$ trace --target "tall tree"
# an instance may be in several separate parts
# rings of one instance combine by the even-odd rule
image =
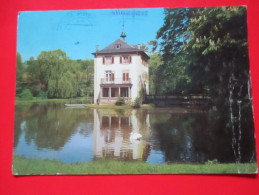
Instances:
[[[187,8],[183,8],[177,9],[169,8],[164,10],[165,17],[163,26],[158,30],[156,38],[160,41],[160,45],[159,46],[162,53],[164,62],[166,63],[172,59],[175,56],[181,53],[184,47],[184,42],[188,41],[189,40],[191,35],[189,31],[186,29],[189,27],[190,23],[190,18],[192,14],[192,9]]]
[[[163,63],[162,55],[160,55],[156,53],[154,53],[151,57],[150,55],[149,64],[149,89],[150,89],[149,93],[151,94],[155,94],[155,95],[160,93],[161,91],[161,79],[159,71],[160,66],[164,64]]]
[[[27,63],[27,72],[28,78],[26,83],[26,87],[30,89],[34,96],[46,96],[46,95],[50,98],[68,98],[88,95],[90,97],[93,93],[93,60],[72,60],[66,56],[66,53],[60,50],[54,50],[52,51],[42,51],[35,61],[32,57]]]
[[[161,86],[160,87],[160,93],[166,94],[177,93],[181,93],[185,92],[184,87],[189,81],[189,77],[185,73],[186,65],[187,53],[183,51],[186,42],[190,39],[191,35],[190,31],[187,30],[190,24],[190,17],[192,14],[192,10],[187,8],[175,9],[169,8],[171,9],[165,9],[165,14],[164,23],[162,27],[158,30],[156,39],[157,38],[160,43],[158,46],[156,42],[152,41],[154,49],[159,48],[163,58],[163,63],[159,69],[159,74]]]
[[[236,90],[241,90],[242,85],[243,98],[247,93],[247,83],[249,79],[248,51],[247,44],[246,7],[223,7],[221,8],[202,8],[195,10],[195,13],[190,20],[190,24],[188,28],[192,35],[185,48],[185,52],[192,54],[190,60],[189,73],[191,73],[193,81],[198,81],[192,85],[198,88],[197,84],[205,89],[206,87],[209,88],[209,95],[215,98],[218,97],[227,96],[229,89],[230,91],[229,85],[236,83],[235,86]]]
[[[87,60],[78,60],[78,62],[80,65],[80,73],[79,77],[80,79],[80,83],[81,95],[92,96],[93,96],[94,86],[94,82],[93,84],[94,78],[94,61],[89,59],[85,59]]]
[[[17,96],[19,93],[20,95],[23,89],[23,83],[22,78],[24,71],[24,66],[22,61],[22,57],[20,53],[18,51],[17,55],[16,70],[16,92]]]
[[[242,143],[242,134],[245,134],[245,139],[251,139],[251,148],[253,148],[253,128],[251,102],[247,40],[246,7],[217,7],[213,8],[189,8],[177,10],[165,9],[165,21],[163,27],[158,31],[157,38],[162,38],[161,49],[164,61],[164,67],[160,77],[166,77],[171,81],[169,86],[176,86],[176,88],[169,88],[170,91],[176,90],[180,80],[172,80],[178,67],[182,68],[180,72],[181,76],[188,75],[185,85],[185,89],[190,93],[194,92],[206,94],[210,96],[214,107],[214,112],[211,116],[220,123],[226,124],[221,130],[232,134],[232,147],[236,162],[241,162],[242,151],[240,150]],[[248,128],[251,129],[248,133],[243,130]]]

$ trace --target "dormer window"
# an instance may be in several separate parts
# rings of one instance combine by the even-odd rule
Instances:
[[[112,56],[104,56],[103,59],[103,64],[107,64],[106,65],[110,64],[114,64],[114,57]]]
[[[130,64],[131,62],[131,56],[129,55],[122,55],[124,56],[120,56],[120,63],[123,64]]]
[[[115,48],[118,49],[122,48],[121,47],[121,44],[115,44]]]

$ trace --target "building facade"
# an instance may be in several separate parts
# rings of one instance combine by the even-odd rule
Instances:
[[[130,45],[124,41],[125,35],[124,31],[120,38],[109,45],[105,48],[99,51],[98,46],[93,54],[94,56],[94,103],[103,105],[108,104],[115,104],[119,97],[123,97],[126,103],[132,103],[137,97],[142,95],[146,93],[148,94],[148,62],[149,56],[138,46],[134,45]]]

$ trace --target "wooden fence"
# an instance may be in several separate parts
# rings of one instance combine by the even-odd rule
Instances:
[[[160,106],[177,105],[209,105],[210,103],[210,98],[206,96],[200,95],[195,95],[191,94],[193,95],[146,95],[143,100],[143,103],[148,104],[152,103],[153,104]]]

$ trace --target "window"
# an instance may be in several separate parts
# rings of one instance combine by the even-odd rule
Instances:
[[[111,71],[106,71],[105,74],[106,82],[110,82],[114,81],[114,73]]]
[[[120,153],[120,158],[132,160],[133,158],[133,151],[132,150],[124,151],[121,150]]]
[[[102,152],[103,157],[108,157],[106,158],[110,157],[114,157],[114,150],[112,149],[104,148],[103,147]],[[109,137],[108,138],[106,134],[105,138],[105,142],[108,143],[114,142],[114,140],[109,140],[108,141]]]
[[[119,117],[117,116],[111,116],[111,124],[110,129],[113,130],[117,130],[119,127]]]
[[[120,49],[121,48],[121,44],[116,44],[115,47],[116,49]]]
[[[129,83],[130,80],[129,75],[129,70],[123,70],[122,73],[122,79],[123,83]]]
[[[130,64],[131,62],[131,56],[127,55],[123,55],[125,56],[120,56],[120,63],[123,64]]]
[[[124,83],[125,81],[129,81],[129,73],[123,73],[123,79]]]
[[[129,117],[121,117],[121,124],[120,124],[122,129],[125,130],[130,130],[130,121]],[[123,134],[123,137],[125,137],[125,134]]]
[[[114,64],[114,56],[104,56],[103,59],[103,64],[107,64],[106,65],[110,64]]]

